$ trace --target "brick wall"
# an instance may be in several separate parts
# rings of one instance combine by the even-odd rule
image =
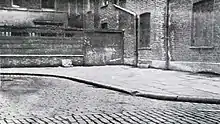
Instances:
[[[220,2],[219,0],[215,0],[214,6],[212,14],[213,19],[210,21],[213,21],[213,27],[208,30],[213,33],[213,38],[211,38],[207,39],[211,41],[209,45],[202,46],[192,45],[192,41],[195,37],[192,35],[194,34],[192,22],[193,4],[194,3],[198,2],[200,0],[182,0],[181,2],[176,0],[171,0],[170,7],[170,44],[171,60],[176,61],[200,62],[206,62],[219,63],[220,61],[219,52],[220,54],[220,47],[219,43],[220,39],[220,27],[219,29],[220,21],[219,15],[220,13]],[[202,24],[199,28],[203,28]],[[204,6],[202,7],[206,7],[208,6]],[[200,42],[199,40],[196,42]]]
[[[145,63],[149,61],[160,60],[164,61],[165,59],[165,55],[164,36],[164,30],[165,14],[166,0],[153,0],[155,1],[149,0],[135,0],[137,1],[128,0],[127,5],[128,8],[133,8],[131,9],[139,14],[146,13],[150,13],[150,35],[150,40],[149,47],[143,47],[139,45],[139,64],[141,64]],[[132,6],[135,5],[136,3],[136,6]]]
[[[155,1],[149,0],[126,0],[126,3],[122,4],[124,6],[120,6],[138,15],[142,14],[147,12],[151,14],[150,21],[151,26],[150,27],[150,39],[150,43],[149,48],[144,48],[140,46],[138,60],[139,58],[139,64],[144,63],[144,61],[159,60],[165,60],[165,56],[164,35],[164,23],[166,0],[153,0]],[[136,58],[136,26],[135,15],[130,14],[126,12],[122,12],[120,9],[116,9],[112,4],[113,2],[114,1],[110,0],[109,5],[104,7],[100,7],[100,25],[102,21],[108,23],[109,27],[109,28],[118,29],[122,30],[123,28],[125,30],[124,37],[125,42],[124,40],[125,46],[124,44],[125,54],[125,64],[129,64],[133,65],[137,62],[135,62]],[[129,31],[133,30],[132,33]]]
[[[0,30],[0,45],[1,67],[11,67],[18,66],[16,67],[25,66],[60,66],[63,59],[68,59],[72,61],[73,65],[95,65],[118,64],[123,64],[123,48],[122,31],[103,31],[85,30],[65,29],[35,28],[24,28],[24,27],[16,29],[9,27],[2,27]],[[25,36],[9,36],[16,30],[20,32],[27,32],[33,35]],[[52,36],[48,35],[48,32],[52,34],[56,33],[58,34]],[[44,34],[47,33],[47,35]]]
[[[101,1],[100,1],[98,9],[99,9],[98,13],[99,17],[98,28],[101,28],[101,24],[103,23],[107,23],[108,27],[108,29],[123,30],[124,30],[124,63],[127,64],[134,65],[135,63],[135,43],[136,39],[135,22],[135,16],[131,14],[117,8],[113,5],[114,0],[110,0],[108,5],[104,6],[103,6]],[[121,6],[125,7],[125,2],[122,0],[118,3]]]

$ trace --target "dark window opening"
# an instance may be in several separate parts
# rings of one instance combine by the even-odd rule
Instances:
[[[101,25],[101,29],[108,29],[108,23],[102,23]]]
[[[139,47],[149,47],[150,41],[150,31],[151,33],[150,29],[151,31],[150,24],[150,13],[143,13],[145,14],[141,14],[140,17],[140,24],[139,28],[140,26],[139,32],[140,30],[140,40]]]
[[[193,45],[200,46],[207,46],[211,44],[213,33],[213,23],[212,19],[213,17],[212,13],[213,13],[214,0],[203,0],[199,2],[193,4],[193,15],[192,13],[193,18],[191,19],[193,19],[192,23],[193,27],[192,34],[193,35],[191,44]]]
[[[51,9],[55,9],[55,0],[42,0],[42,4],[41,2],[42,6],[42,8]]]

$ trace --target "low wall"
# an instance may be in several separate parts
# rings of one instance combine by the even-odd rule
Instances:
[[[119,64],[123,64],[123,36],[121,31],[101,31],[87,30],[65,29],[53,29],[39,28],[35,29],[31,28],[23,28],[25,27],[15,29],[10,27],[5,28],[1,27],[0,38],[0,47],[1,67],[8,67],[43,66],[61,66],[65,63],[68,65],[96,65]]]

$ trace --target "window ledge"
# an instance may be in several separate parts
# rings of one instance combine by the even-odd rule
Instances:
[[[190,49],[214,49],[214,46],[190,46]]]
[[[138,50],[151,50],[151,47],[140,47],[142,48],[138,48]]]

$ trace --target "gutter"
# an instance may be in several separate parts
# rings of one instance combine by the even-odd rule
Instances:
[[[139,57],[138,52],[138,47],[139,43],[138,45],[139,41],[139,38],[140,40],[139,35],[139,29],[138,31],[139,27],[139,22],[140,18],[139,20],[139,15],[136,13],[132,11],[122,7],[115,4],[113,4],[114,7],[121,10],[126,12],[134,16],[135,17],[134,22],[135,20],[135,25],[136,31],[135,32],[136,36],[136,40],[135,55],[135,60],[136,58],[135,62],[135,66],[138,67],[138,55]]]
[[[122,10],[135,16],[138,15],[136,13],[132,11],[122,7],[115,4],[113,4],[114,7],[118,9]]]

